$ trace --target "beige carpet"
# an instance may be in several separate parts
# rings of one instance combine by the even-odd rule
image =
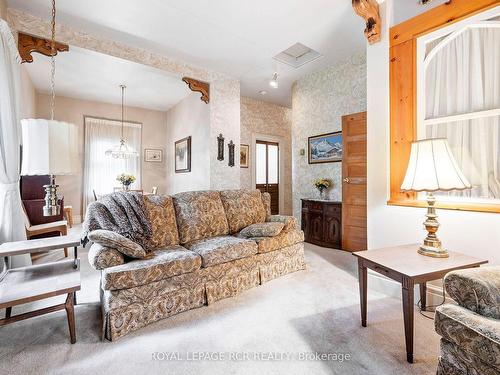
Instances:
[[[0,374],[7,374],[165,374],[420,374],[435,374],[438,352],[438,336],[434,333],[432,321],[424,318],[415,311],[415,363],[411,365],[406,362],[401,304],[400,300],[369,290],[368,313],[368,328],[360,327],[358,286],[355,258],[350,254],[306,244],[307,270],[289,275],[248,291],[235,298],[220,301],[210,306],[190,311],[159,322],[115,342],[99,341],[98,272],[91,269],[86,259],[86,252],[81,251],[82,265],[82,290],[78,295],[78,304],[76,308],[77,344],[70,345],[64,311],[0,327]],[[322,360],[313,355],[330,353],[330,360]],[[347,354],[351,358],[342,362],[333,360]],[[25,311],[14,307],[13,314]],[[304,352],[310,356],[306,361]]]

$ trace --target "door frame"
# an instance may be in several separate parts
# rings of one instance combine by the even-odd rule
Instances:
[[[252,165],[251,169],[252,181],[252,189],[255,189],[256,183],[256,141],[258,140],[278,143],[278,147],[279,167],[279,214],[283,214],[284,204],[284,198],[283,183],[284,179],[283,160],[282,153],[284,142],[284,138],[282,137],[271,135],[259,133],[252,133],[251,138],[251,155]]]

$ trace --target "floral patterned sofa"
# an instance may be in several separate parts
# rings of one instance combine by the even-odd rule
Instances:
[[[446,304],[437,308],[435,318],[435,329],[441,337],[441,355],[439,359],[437,375],[500,375],[500,267],[486,267],[449,272],[445,278],[445,286],[447,293],[459,304]]]
[[[219,191],[184,192],[173,196],[145,196],[146,208],[152,228],[151,248],[143,259],[130,259],[117,249],[93,243],[88,254],[91,267],[101,271],[101,302],[103,317],[103,336],[110,340],[114,340],[142,327],[175,314],[212,303],[221,299],[228,298],[273,279],[305,268],[303,241],[304,237],[293,216],[270,215],[270,195],[256,190]],[[241,231],[250,228],[274,228],[273,223],[283,228],[279,234],[255,237],[243,236]]]

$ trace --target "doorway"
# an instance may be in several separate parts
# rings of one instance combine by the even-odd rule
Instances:
[[[280,207],[279,180],[280,171],[279,148],[279,143],[277,142],[261,140],[255,140],[255,186],[262,192],[268,192],[271,197],[271,215],[279,214]]]

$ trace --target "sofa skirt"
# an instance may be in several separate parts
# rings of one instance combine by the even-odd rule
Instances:
[[[179,313],[213,303],[219,300],[235,296],[246,290],[283,275],[305,269],[304,244],[300,243],[271,252],[254,255],[250,257],[201,269],[196,272],[177,276],[167,279],[133,288],[113,291],[101,290],[101,299],[103,319],[103,333],[105,338],[112,341],[157,321]]]

